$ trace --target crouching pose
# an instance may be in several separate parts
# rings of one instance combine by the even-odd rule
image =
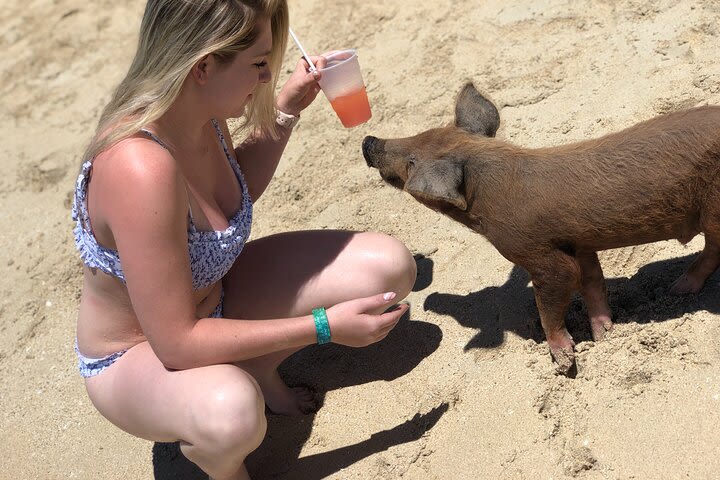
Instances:
[[[90,399],[102,415],[126,432],[156,442],[180,441],[182,453],[216,480],[248,478],[244,458],[261,443],[266,430],[265,407],[278,414],[299,415],[318,408],[311,390],[287,387],[276,369],[283,360],[307,344],[331,342],[360,347],[383,339],[407,310],[407,304],[389,308],[408,294],[415,280],[415,262],[403,244],[383,234],[336,231],[287,232],[248,242],[254,204],[269,183],[298,116],[318,95],[318,75],[301,59],[276,98],[275,86],[287,40],[288,16],[286,0],[149,0],[142,20],[138,49],[131,67],[106,107],[86,153],[74,198],[75,239],[84,265],[84,284],[79,309],[76,349]],[[225,120],[242,116],[251,133],[239,146],[233,147]],[[318,55],[311,60],[322,68],[326,60]]]

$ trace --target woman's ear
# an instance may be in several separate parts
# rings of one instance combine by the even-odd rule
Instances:
[[[192,68],[190,73],[192,77],[198,85],[203,85],[207,83],[208,75],[211,68],[210,63],[214,61],[213,55],[206,55],[194,64]]]

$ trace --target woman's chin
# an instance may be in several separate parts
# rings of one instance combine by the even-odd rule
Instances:
[[[228,118],[239,118],[245,115],[246,113],[246,105],[243,105],[243,106],[236,110],[232,112],[231,113]]]

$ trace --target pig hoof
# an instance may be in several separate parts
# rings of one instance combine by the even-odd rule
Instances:
[[[561,349],[556,350],[551,352],[555,361],[557,364],[556,371],[560,374],[567,376],[572,368],[575,364],[575,357],[574,352]]]
[[[609,332],[614,328],[614,325],[610,319],[606,318],[602,318],[600,319],[591,319],[591,328],[593,340],[597,342],[604,340]]]
[[[702,283],[697,281],[692,278],[687,274],[682,274],[673,284],[670,289],[670,293],[674,295],[678,295],[695,294],[699,292],[703,286]]]
[[[556,371],[563,375],[568,375],[575,363],[574,342],[570,339],[567,338],[560,342],[549,342],[552,356],[557,364]]]

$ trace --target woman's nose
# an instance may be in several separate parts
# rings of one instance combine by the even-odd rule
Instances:
[[[268,83],[271,79],[271,74],[270,70],[268,66],[266,66],[260,71],[259,80],[258,78],[259,83]]]

